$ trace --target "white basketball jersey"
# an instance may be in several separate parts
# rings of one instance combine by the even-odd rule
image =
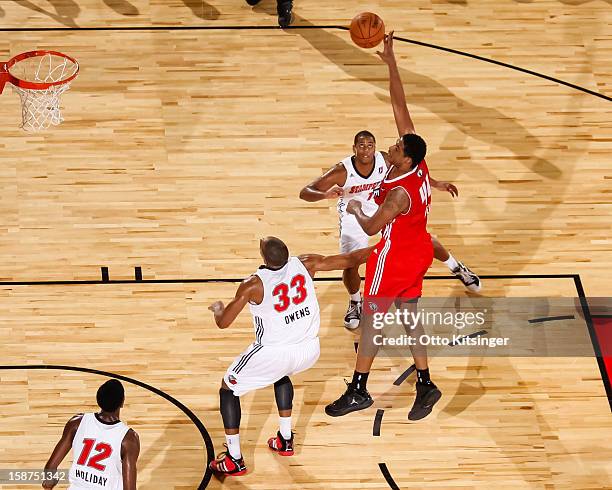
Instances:
[[[290,257],[287,264],[279,270],[272,270],[263,266],[255,273],[261,280],[263,284],[264,294],[262,302],[257,305],[249,303],[250,311],[253,317],[256,338],[255,343],[266,346],[289,345],[308,341],[314,339],[318,336],[320,324],[320,312],[313,280],[305,267],[297,257]]]
[[[347,177],[343,187],[344,195],[339,199],[337,208],[341,219],[346,215],[346,206],[350,200],[355,199],[359,200],[362,204],[362,209],[366,215],[372,216],[377,211],[377,206],[372,197],[372,193],[375,187],[383,180],[387,170],[387,166],[382,154],[377,151],[374,156],[374,165],[372,170],[369,175],[361,175],[357,170],[354,161],[354,156],[349,156],[341,161],[347,172]]]
[[[123,485],[121,451],[121,445],[124,438],[129,429],[122,421],[114,424],[109,424],[99,421],[93,413],[85,413],[82,418],[72,443],[73,455],[74,460],[69,473],[70,490],[123,490]]]

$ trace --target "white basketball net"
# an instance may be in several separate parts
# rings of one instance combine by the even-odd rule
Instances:
[[[52,125],[59,125],[63,120],[59,104],[61,95],[70,88],[70,83],[56,85],[43,89],[29,89],[13,86],[14,90],[20,95],[22,107],[22,128],[27,131],[37,131],[48,128]],[[14,66],[15,70],[11,70],[13,74],[24,80],[43,83],[57,82],[72,76],[79,67],[67,58],[47,53],[41,56],[29,58],[21,61]]]

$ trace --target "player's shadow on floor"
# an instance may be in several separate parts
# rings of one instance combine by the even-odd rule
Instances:
[[[217,8],[210,4],[201,0],[183,0],[183,2],[192,12],[195,16],[201,19],[206,20],[215,20],[219,18],[220,12]]]
[[[446,86],[431,78],[400,67],[400,75],[409,95],[408,104],[425,107],[469,137],[477,139],[489,145],[506,148],[516,156],[516,162],[526,166],[529,170],[549,179],[557,179],[561,177],[562,171],[555,165],[534,155],[543,146],[537,138],[515,120],[493,108],[472,104],[453,93]],[[375,86],[384,92],[376,95],[389,103],[388,94],[388,81],[387,68],[376,54],[364,51],[336,34],[322,29],[301,29],[295,31],[318,51],[352,78],[359,79]],[[296,16],[296,23],[308,26],[315,26],[305,19]],[[486,120],[486,127],[482,126]]]
[[[185,449],[185,441],[192,440],[195,427],[188,418],[176,418],[167,422],[163,433],[154,441],[145,441],[148,449],[141,453],[138,463],[139,472],[155,464],[155,468],[150,470],[150,483],[146,485],[139,484],[139,488],[143,490],[158,490],[161,486],[161,482],[167,481],[169,474],[184,475],[183,468],[196,473],[195,479],[200,482],[206,470],[206,449],[202,441],[198,449],[189,450]],[[180,462],[181,468],[177,468],[177,456],[176,451],[180,451]],[[145,446],[144,434],[140,434],[141,445]],[[176,483],[192,484],[178,479]]]
[[[516,120],[491,107],[478,105],[461,98],[435,79],[400,67],[400,74],[409,96],[408,104],[423,107],[454,127],[453,140],[462,145],[469,156],[468,142],[472,139],[478,140],[490,148],[501,147],[512,154],[509,163],[514,173],[524,168],[524,175],[516,175],[527,180],[537,174],[554,186],[558,195],[562,195],[567,186],[576,162],[574,155],[565,159],[562,172],[559,167],[540,155],[555,144],[549,139],[544,143]],[[365,81],[378,89],[375,95],[388,103],[388,75],[386,67],[376,54],[367,52],[352,44],[348,39],[348,34],[324,29],[297,29],[289,32],[301,37],[331,62],[335,64],[351,78]],[[544,237],[541,224],[547,219],[559,203],[552,202],[542,206],[531,216],[529,244],[525,243],[519,251],[523,260],[519,263],[504,263],[504,272],[510,274],[522,270],[529,257],[536,253]],[[520,216],[524,211],[518,202],[507,201],[500,220],[495,219],[498,212],[473,200],[465,204],[473,209],[473,213],[489,223],[491,236],[499,236],[507,233],[508,227],[521,229],[521,223],[511,221],[514,216]],[[448,176],[450,181],[457,177],[459,171],[465,175],[473,175],[477,172],[482,176],[498,181],[499,177],[487,168],[486,162],[468,158],[456,175]],[[296,15],[296,25],[315,27],[308,21]],[[512,184],[499,184],[502,192],[510,192],[514,189]],[[574,105],[580,101],[571,100],[569,110],[575,111]],[[565,141],[569,135],[559,134],[559,141]],[[462,234],[460,228],[455,227],[454,235]],[[574,153],[582,149],[574,147]]]
[[[11,0],[15,3],[36,12],[41,13],[62,24],[68,27],[79,27],[75,20],[79,15],[81,10],[77,2],[73,0],[46,0],[54,7],[55,13],[51,12],[43,8],[28,0]]]
[[[106,5],[117,13],[124,16],[135,16],[139,15],[139,11],[136,7],[126,0],[103,0]]]
[[[276,17],[277,13],[276,6],[277,6],[276,1],[272,0],[265,0],[254,6],[253,6],[252,10],[257,13],[261,13]],[[295,13],[294,15],[294,25],[295,23]]]

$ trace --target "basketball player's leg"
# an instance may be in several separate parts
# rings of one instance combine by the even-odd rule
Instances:
[[[336,417],[345,415],[352,412],[365,409],[369,407],[373,404],[373,400],[366,388],[370,370],[378,351],[378,346],[375,340],[375,336],[380,334],[380,330],[374,327],[373,317],[372,314],[364,312],[360,321],[360,338],[355,367],[352,380],[347,385],[346,391],[336,400],[326,406],[325,410],[328,415]]]
[[[391,273],[393,267],[387,267],[387,275],[382,274],[386,266],[386,255],[381,256],[377,247],[368,259],[366,266],[366,278],[364,290],[365,296],[363,313],[359,324],[361,328],[359,345],[353,378],[347,385],[346,392],[336,400],[326,406],[325,412],[331,416],[341,416],[359,410],[365,409],[372,405],[373,401],[367,390],[367,381],[373,361],[379,349],[375,339],[380,332],[380,326],[374,326],[374,314],[379,313],[384,313],[391,303],[386,302],[384,298],[385,294],[393,284]],[[379,286],[381,296],[377,297]],[[374,281],[377,277],[381,281]]]
[[[399,300],[397,304],[398,309],[405,310],[409,313],[400,315],[405,331],[409,338],[414,340],[410,343],[410,347],[417,373],[416,389],[417,393],[414,403],[408,415],[409,420],[419,420],[430,414],[435,403],[440,399],[441,395],[440,391],[430,378],[426,345],[421,340],[426,333],[420,321],[413,321],[419,318],[417,314],[417,304],[418,298],[404,300]]]
[[[294,394],[293,385],[288,375],[284,377],[274,383],[274,393],[279,415],[279,429],[276,436],[269,439],[268,443],[269,448],[282,456],[292,456],[294,452],[292,425],[292,406]]]
[[[467,289],[473,292],[478,292],[481,290],[482,286],[480,278],[461,262],[457,261],[445,248],[437,238],[437,237],[431,234],[431,238],[434,251],[434,258],[444,263],[448,268],[450,272],[457,276]]]
[[[279,415],[279,429],[276,436],[268,439],[268,447],[282,456],[292,456],[294,453],[294,439],[292,429],[292,421],[291,417],[292,413],[294,392],[293,385],[289,377],[293,375],[309,369],[317,362],[320,356],[320,343],[319,338],[314,338],[293,346],[287,347],[283,349],[282,356],[287,367],[285,375],[281,378],[274,382],[274,386],[275,398]]]
[[[221,454],[220,458],[210,463],[210,468],[214,471],[227,475],[237,476],[246,473],[246,467],[241,452],[239,431],[241,412],[239,397],[251,391],[271,385],[285,374],[283,370],[288,370],[287,363],[265,347],[257,344],[252,344],[240,355],[232,363],[224,375],[220,391],[220,409],[224,425],[227,448],[227,452]]]
[[[349,304],[345,315],[344,322],[345,327],[350,330],[354,330],[358,327],[362,312],[362,297],[360,291],[361,280],[359,272],[359,266],[343,270],[343,283],[349,294]],[[345,222],[342,226],[340,234],[340,253],[349,253],[368,246],[368,237],[358,225],[352,224],[348,220],[344,220]]]
[[[235,395],[223,379],[219,390],[220,404],[220,410],[223,422],[226,440],[227,451],[221,455],[218,459],[212,461],[209,466],[211,470],[227,475],[238,476],[246,473],[246,467],[241,452],[239,431],[241,416],[240,398]]]

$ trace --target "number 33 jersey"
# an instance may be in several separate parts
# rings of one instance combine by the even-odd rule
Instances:
[[[85,413],[82,418],[72,443],[73,455],[74,460],[69,473],[70,490],[123,490],[123,485],[121,451],[122,442],[129,429],[127,425],[120,421],[110,424],[99,420],[94,413]]]
[[[249,307],[252,314],[256,338],[254,343],[266,346],[276,346],[297,344],[317,338],[320,325],[320,312],[313,280],[305,267],[297,257],[290,257],[287,264],[279,270],[273,270],[262,265],[255,274],[259,277],[263,284],[264,295],[261,303],[257,305],[249,302]]]

